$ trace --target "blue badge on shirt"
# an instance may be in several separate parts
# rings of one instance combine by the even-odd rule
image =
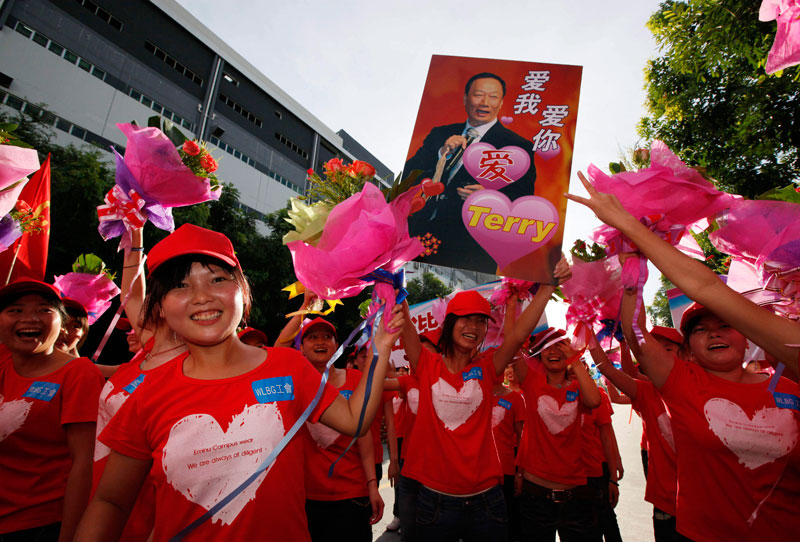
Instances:
[[[507,410],[511,410],[512,404],[508,400],[501,398],[499,399],[498,400],[498,405],[501,406]]]
[[[464,382],[474,379],[483,380],[482,369],[481,367],[474,367],[467,372],[463,372],[462,377]]]
[[[251,385],[255,396],[259,403],[267,403],[271,402],[293,400],[294,398],[294,391],[293,380],[291,376],[264,379],[255,381]]]
[[[128,394],[132,394],[139,385],[143,382],[145,378],[145,374],[141,373],[137,377],[122,389],[128,393]]]
[[[60,388],[60,384],[42,381],[34,381],[22,396],[23,397],[36,399],[48,402],[52,400],[55,395]]]
[[[776,392],[772,393],[777,407],[782,408],[786,408],[795,410],[800,412],[800,399],[798,396],[791,394]]]
[[[351,390],[340,390],[339,392],[344,398],[349,400],[352,395],[353,391]]]
[[[579,396],[579,392],[575,391],[567,391],[566,394],[566,401],[568,402],[572,402],[577,400]]]

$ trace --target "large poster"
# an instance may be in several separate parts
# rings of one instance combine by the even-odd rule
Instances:
[[[419,259],[427,263],[491,273],[539,282],[553,283],[552,268],[560,256],[566,205],[563,194],[568,191],[582,68],[577,66],[434,55],[431,62],[403,174],[416,170],[436,182],[427,183],[425,206],[409,218],[410,234],[419,236],[427,250]]]

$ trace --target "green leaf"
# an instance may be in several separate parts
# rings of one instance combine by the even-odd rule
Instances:
[[[79,273],[86,273],[96,275],[102,273],[105,269],[105,264],[99,257],[93,254],[81,254],[74,263],[72,267],[73,271]]]
[[[18,127],[18,124],[14,123],[0,123],[0,131],[7,132],[11,132],[15,131]]]
[[[624,165],[620,163],[614,162],[610,162],[609,165],[609,170],[610,170],[612,174],[617,174],[626,171],[626,169]]]
[[[756,199],[767,200],[773,200],[782,201],[800,204],[800,194],[796,190],[799,188],[793,184],[780,188],[774,188],[756,197]]]
[[[160,129],[161,127],[161,123],[162,117],[159,115],[155,115],[148,118],[147,126],[150,127],[155,127]]]
[[[26,148],[30,149],[33,148],[31,145],[20,140],[16,139],[7,142],[6,145],[14,146],[22,148]]]

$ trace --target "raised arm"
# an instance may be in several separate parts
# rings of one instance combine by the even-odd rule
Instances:
[[[361,437],[367,433],[374,418],[381,400],[382,393],[392,347],[396,340],[404,323],[404,313],[400,305],[396,305],[391,316],[389,327],[398,331],[390,334],[386,332],[383,322],[376,321],[373,325],[375,330],[374,343],[378,351],[378,359],[370,362],[370,366],[366,367],[360,380],[349,399],[339,395],[320,417],[320,421],[341,433]],[[365,414],[360,431],[356,434],[359,419],[364,401],[369,370],[372,363],[376,363],[370,389],[370,395]]]
[[[800,324],[778,316],[756,305],[727,286],[705,265],[685,255],[653,233],[627,212],[615,196],[598,192],[580,172],[581,181],[589,194],[589,199],[569,194],[567,198],[591,208],[600,220],[616,228],[629,238],[648,259],[674,284],[687,296],[703,305],[784,364],[797,371],[799,349],[787,344],[800,344]]]
[[[403,347],[412,369],[416,371],[419,358],[421,354],[422,346],[421,342],[411,319],[409,307],[407,302],[404,300],[401,306],[403,311],[405,324],[402,330],[401,338]]]
[[[132,239],[131,250],[127,251],[124,256],[121,286],[120,300],[124,300],[130,292],[125,308],[125,313],[133,328],[143,344],[152,336],[153,330],[143,330],[141,324],[141,310],[144,303],[146,289],[145,272],[138,273],[143,261],[143,231],[140,227],[131,231]]]
[[[590,349],[591,356],[597,368],[614,386],[631,399],[635,399],[637,390],[637,386],[635,380],[628,375],[616,368],[608,359],[604,351],[599,345]]]
[[[504,338],[503,342],[494,355],[493,361],[497,375],[501,375],[508,364],[512,362],[514,357],[536,326],[540,319],[551,296],[555,290],[555,286],[541,283],[531,302],[516,321],[511,329],[504,331]],[[571,269],[563,256],[557,264],[554,270],[554,276],[561,284],[571,277]]]
[[[280,347],[287,347],[291,346],[300,328],[303,318],[303,314],[298,314],[291,317],[279,334],[274,343],[273,346]],[[306,310],[314,301],[317,297],[315,293],[311,292],[309,289],[304,292],[303,302],[298,311]]]

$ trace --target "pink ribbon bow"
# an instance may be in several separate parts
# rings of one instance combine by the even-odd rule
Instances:
[[[98,217],[101,222],[110,221],[121,220],[125,226],[125,229],[130,232],[132,228],[142,228],[148,219],[141,211],[146,202],[135,190],[131,189],[127,194],[116,184],[107,194],[104,199],[106,204],[98,206]]]

